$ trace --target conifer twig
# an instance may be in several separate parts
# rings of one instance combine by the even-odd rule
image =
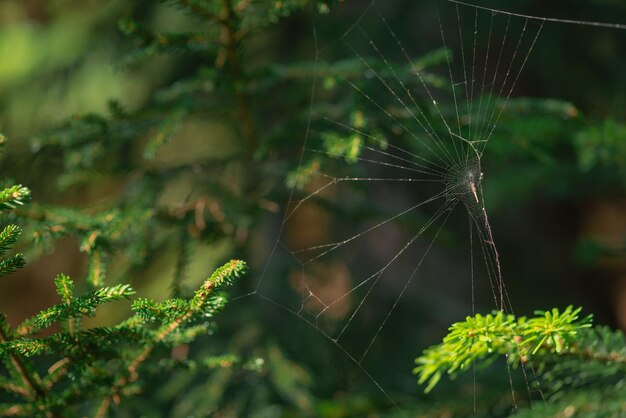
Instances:
[[[173,332],[203,308],[214,289],[224,283],[228,283],[232,276],[237,276],[241,271],[245,269],[245,263],[239,260],[233,260],[215,271],[204,283],[202,287],[197,291],[194,297],[190,302],[189,307],[186,312],[174,320],[162,329],[145,349],[134,358],[129,365],[126,370],[125,376],[119,379],[111,388],[111,394],[105,397],[102,401],[95,415],[96,418],[101,418],[105,417],[112,402],[119,403],[120,399],[120,392],[123,387],[134,382],[139,378],[138,369],[145,360],[149,357],[153,350]]]
[[[31,372],[18,354],[12,353],[9,356],[14,367],[22,379],[27,388],[29,397],[34,401],[43,399],[47,396],[47,392],[42,384],[41,379],[35,371]],[[9,342],[10,339],[5,330],[1,325],[0,328],[0,343],[4,343]],[[22,409],[18,404],[11,411],[4,411],[8,414],[18,414],[22,413]],[[54,417],[62,417],[59,413],[52,411],[47,411],[45,416]]]
[[[25,364],[18,354],[12,353],[10,355],[11,361],[16,370],[20,375],[24,383],[28,388],[30,392],[30,396],[33,400],[42,398],[47,394],[41,385],[41,381],[38,375],[30,372]],[[0,343],[4,343],[9,342],[10,339],[5,330],[0,325]]]
[[[96,414],[96,418],[101,418],[105,417],[112,401],[119,404],[119,393],[122,388],[127,385],[133,383],[138,379],[139,375],[137,371],[139,367],[149,356],[157,345],[161,342],[172,332],[176,329],[193,315],[194,311],[191,309],[179,318],[171,323],[164,330],[160,332],[150,345],[143,350],[131,363],[127,369],[127,375],[116,382],[111,389],[112,394],[104,398]],[[214,287],[212,285],[206,289],[209,291]]]

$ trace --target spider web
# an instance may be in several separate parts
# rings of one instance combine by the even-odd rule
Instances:
[[[367,4],[355,22],[329,44],[319,46],[316,33],[316,55],[308,124],[297,166],[286,180],[289,195],[278,228],[279,234],[255,290],[241,297],[256,296],[307,323],[350,359],[401,412],[405,412],[371,371],[389,356],[376,345],[381,336],[399,338],[391,330],[407,329],[397,311],[408,293],[419,292],[419,285],[445,274],[458,274],[460,295],[470,293],[469,307],[474,314],[478,297],[487,294],[493,308],[513,313],[483,195],[481,160],[546,22],[561,20],[512,14],[452,1],[435,1],[425,18],[435,20],[440,33],[423,40],[421,49],[401,38],[411,34],[411,27],[395,28],[386,19],[387,2],[375,0]],[[533,395],[536,378],[531,367],[521,369],[523,387],[515,387],[513,373],[507,366],[512,408],[517,408],[518,391],[530,399],[543,397],[539,387]],[[462,267],[442,268],[441,262],[454,240],[449,230],[463,227],[463,236],[469,236]],[[596,22],[564,22],[604,26]],[[410,366],[398,373],[408,374]]]

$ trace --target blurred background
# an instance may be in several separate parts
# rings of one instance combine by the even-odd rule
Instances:
[[[307,154],[299,166],[299,150],[307,133],[313,138],[321,127],[314,116],[308,130],[311,85],[317,85],[313,114],[333,114],[336,120],[353,120],[363,108],[362,100],[342,100],[341,77],[368,87],[368,74],[355,53],[336,40],[360,17],[369,2],[233,2],[242,36],[237,42],[238,70],[224,45],[224,27],[215,27],[171,2],[143,1],[26,0],[0,2],[0,131],[10,139],[2,160],[3,176],[33,189],[33,209],[18,216],[28,232],[22,243],[30,264],[24,270],[0,282],[0,307],[14,324],[56,302],[52,278],[61,271],[79,280],[92,273],[89,250],[77,226],[75,212],[94,218],[111,212],[127,223],[120,239],[111,237],[106,280],[131,283],[142,297],[165,299],[184,264],[184,284],[192,288],[227,257],[247,259],[253,268],[234,293],[244,295],[258,288],[281,307],[255,295],[233,301],[218,321],[219,329],[190,348],[193,353],[231,352],[265,361],[258,372],[219,370],[207,376],[171,375],[163,385],[147,384],[146,395],[118,412],[129,417],[141,410],[149,416],[375,416],[395,413],[384,393],[339,348],[313,327],[321,308],[306,300],[301,278],[308,278],[315,294],[332,299],[349,291],[365,271],[381,267],[432,212],[419,213],[374,236],[356,240],[359,247],[305,268],[295,249],[336,241],[336,233],[357,233],[372,219],[383,219],[428,189],[367,184],[360,188],[329,190],[317,207],[302,208],[282,232],[281,244],[273,251],[293,185],[304,197],[320,186],[305,171],[331,167]],[[484,194],[509,296],[517,315],[572,304],[594,314],[595,322],[626,330],[626,31],[547,22],[517,82],[509,105],[483,155]],[[433,236],[417,243],[377,286],[340,346],[353,355],[371,340],[383,317],[393,312],[362,366],[397,404],[426,416],[462,416],[470,411],[471,376],[448,383],[426,398],[411,372],[414,358],[445,335],[448,326],[472,312],[468,216],[458,208],[431,249],[417,279],[394,307],[398,295]],[[361,23],[387,57],[400,56],[387,24],[415,60],[441,47],[440,27],[431,1],[394,0],[376,3],[382,16]],[[528,0],[506,5],[507,10],[531,15],[626,24],[626,6],[619,1],[601,0],[540,2]],[[493,401],[485,415],[505,415],[510,409],[506,368],[494,366],[478,377],[479,394]],[[335,332],[365,296],[360,294],[328,311],[321,329]],[[477,269],[475,311],[484,313],[495,308],[490,287]],[[410,149],[411,137],[392,137],[393,129],[366,113],[367,127]],[[99,315],[91,325],[116,323],[130,310],[121,303]],[[438,1],[446,31],[455,30],[455,7]],[[473,9],[461,7],[458,19],[469,35],[476,16]],[[423,65],[434,78],[445,73],[445,56]],[[488,13],[476,38],[476,50],[486,51]],[[458,65],[460,45],[450,42],[452,58]],[[323,205],[349,196],[350,205]],[[285,313],[284,307],[303,312],[303,318]],[[507,17],[497,15],[501,34]],[[45,208],[59,219],[40,217]],[[370,85],[372,95],[386,92]],[[54,227],[67,224],[69,233]],[[359,164],[344,164],[358,172]],[[195,34],[183,39],[175,34]]]

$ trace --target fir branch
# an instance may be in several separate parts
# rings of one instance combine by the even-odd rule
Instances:
[[[568,306],[562,313],[556,308],[546,312],[536,311],[536,317],[529,319],[498,311],[484,316],[480,314],[468,318],[463,322],[455,323],[449,328],[450,332],[444,339],[442,343],[425,350],[422,356],[416,359],[417,366],[413,372],[419,375],[418,383],[422,384],[427,383],[425,392],[431,391],[438,383],[444,372],[453,375],[466,370],[477,360],[487,365],[499,356],[506,356],[511,364],[530,361],[532,357],[539,355],[573,353],[577,352],[576,344],[581,330],[591,327],[591,316],[578,319],[581,309]]]
[[[607,327],[600,326],[592,329],[586,329],[581,331],[575,344],[570,351],[560,355],[546,356],[539,365],[544,388],[548,391],[553,399],[559,399],[567,395],[567,392],[574,390],[595,388],[602,389],[616,385],[626,383],[626,335],[620,331],[614,331]],[[561,390],[567,386],[567,391]]]
[[[121,328],[97,328],[76,332],[73,337],[66,333],[59,333],[40,338],[19,338],[0,345],[0,355],[17,354],[24,357],[33,357],[46,354],[56,354],[84,361],[88,359],[97,360],[119,355],[121,347],[132,342],[138,342],[143,343],[149,337],[136,330]]]
[[[57,335],[41,339],[27,338],[19,338],[2,342],[0,342],[0,356],[6,356],[17,355],[28,358],[38,355],[52,352],[55,345],[54,343],[60,338],[58,333]]]
[[[14,244],[17,240],[17,239],[21,233],[21,228],[16,225],[7,225],[0,234],[0,256],[3,256],[13,243]]]
[[[19,269],[23,268],[25,266],[26,262],[22,254],[16,254],[0,262],[0,276],[9,274],[14,272]]]
[[[2,256],[9,250],[11,245],[14,244],[21,233],[21,229],[15,225],[9,225],[4,228],[0,234],[0,256]],[[25,260],[22,254],[18,253],[6,259],[0,261],[0,276],[11,273],[18,269],[23,268],[25,264]],[[2,191],[0,194],[5,194],[9,190],[15,190],[9,195],[13,196],[11,205],[22,204],[25,199],[24,197],[15,197],[15,195],[20,193],[29,195],[29,190],[20,186],[15,186]],[[0,208],[3,204],[7,205],[7,201],[5,199],[4,203],[0,203]],[[21,190],[26,190],[26,192],[22,192]]]
[[[30,200],[31,195],[29,189],[21,185],[16,185],[3,189],[5,190],[0,191],[0,210],[5,209],[14,209],[19,206],[21,206],[26,202]]]
[[[187,310],[178,310],[183,306],[182,302],[173,304],[175,314],[170,321],[160,327],[151,341],[129,364],[123,377],[117,380],[110,390],[110,394],[104,397],[94,416],[101,418],[106,416],[112,402],[120,403],[121,389],[137,381],[139,377],[138,369],[148,358],[155,348],[174,332],[196,315],[205,315],[213,312],[209,311],[213,305],[210,298],[213,292],[218,288],[230,284],[244,273],[247,267],[244,261],[238,260],[233,260],[217,269],[213,273],[196,292],[193,298],[186,304]]]
[[[621,418],[626,416],[626,399],[624,395],[626,388],[623,383],[612,386],[590,390],[588,389],[577,391],[572,391],[568,393],[561,399],[550,402],[534,408],[525,408],[519,411],[515,414],[515,418],[553,418],[574,417],[597,418]]]
[[[134,301],[132,307],[136,313],[143,321],[150,322],[169,322],[181,316],[189,310],[189,302],[181,298],[170,299],[157,303],[149,299],[143,299],[141,298]]]
[[[61,299],[66,305],[70,304],[73,297],[74,285],[72,281],[69,276],[63,274],[59,274],[55,279],[55,284],[57,292]],[[68,318],[68,331],[71,337],[75,336],[74,335],[75,329],[75,318]]]
[[[29,393],[29,397],[34,400],[36,399],[45,397],[46,393],[42,385],[41,379],[35,371],[16,353],[10,353],[9,357],[14,368],[21,377],[22,380]],[[12,340],[11,335],[3,315],[0,315],[0,344],[4,344],[8,343]]]
[[[42,329],[48,327],[55,322],[71,318],[79,318],[82,316],[93,316],[95,313],[95,308],[99,305],[108,302],[124,298],[128,298],[136,292],[128,285],[124,284],[120,284],[112,287],[105,287],[92,291],[87,294],[77,298],[73,298],[69,303],[64,303],[53,306],[39,313],[35,318],[35,324]]]
[[[530,354],[535,355],[539,350],[547,345],[552,348],[558,354],[562,353],[569,348],[576,339],[577,334],[581,329],[591,327],[591,322],[592,316],[590,315],[578,321],[578,315],[583,308],[573,309],[573,306],[569,306],[562,312],[555,308],[550,311],[536,311],[535,313],[538,317],[532,318],[523,324],[522,335],[522,339],[525,344],[535,344]],[[521,318],[517,322],[524,322]]]

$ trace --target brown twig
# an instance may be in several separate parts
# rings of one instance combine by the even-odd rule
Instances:
[[[216,66],[221,67],[228,66],[228,70],[235,89],[235,97],[237,105],[237,114],[242,136],[246,145],[248,180],[244,192],[248,195],[255,192],[257,187],[256,168],[253,157],[254,153],[258,147],[258,139],[251,110],[250,99],[245,90],[245,84],[239,55],[238,51],[240,38],[236,27],[237,17],[236,12],[232,4],[232,0],[222,0],[222,12],[220,21],[221,29],[220,39],[224,49],[224,53],[218,55]]]

